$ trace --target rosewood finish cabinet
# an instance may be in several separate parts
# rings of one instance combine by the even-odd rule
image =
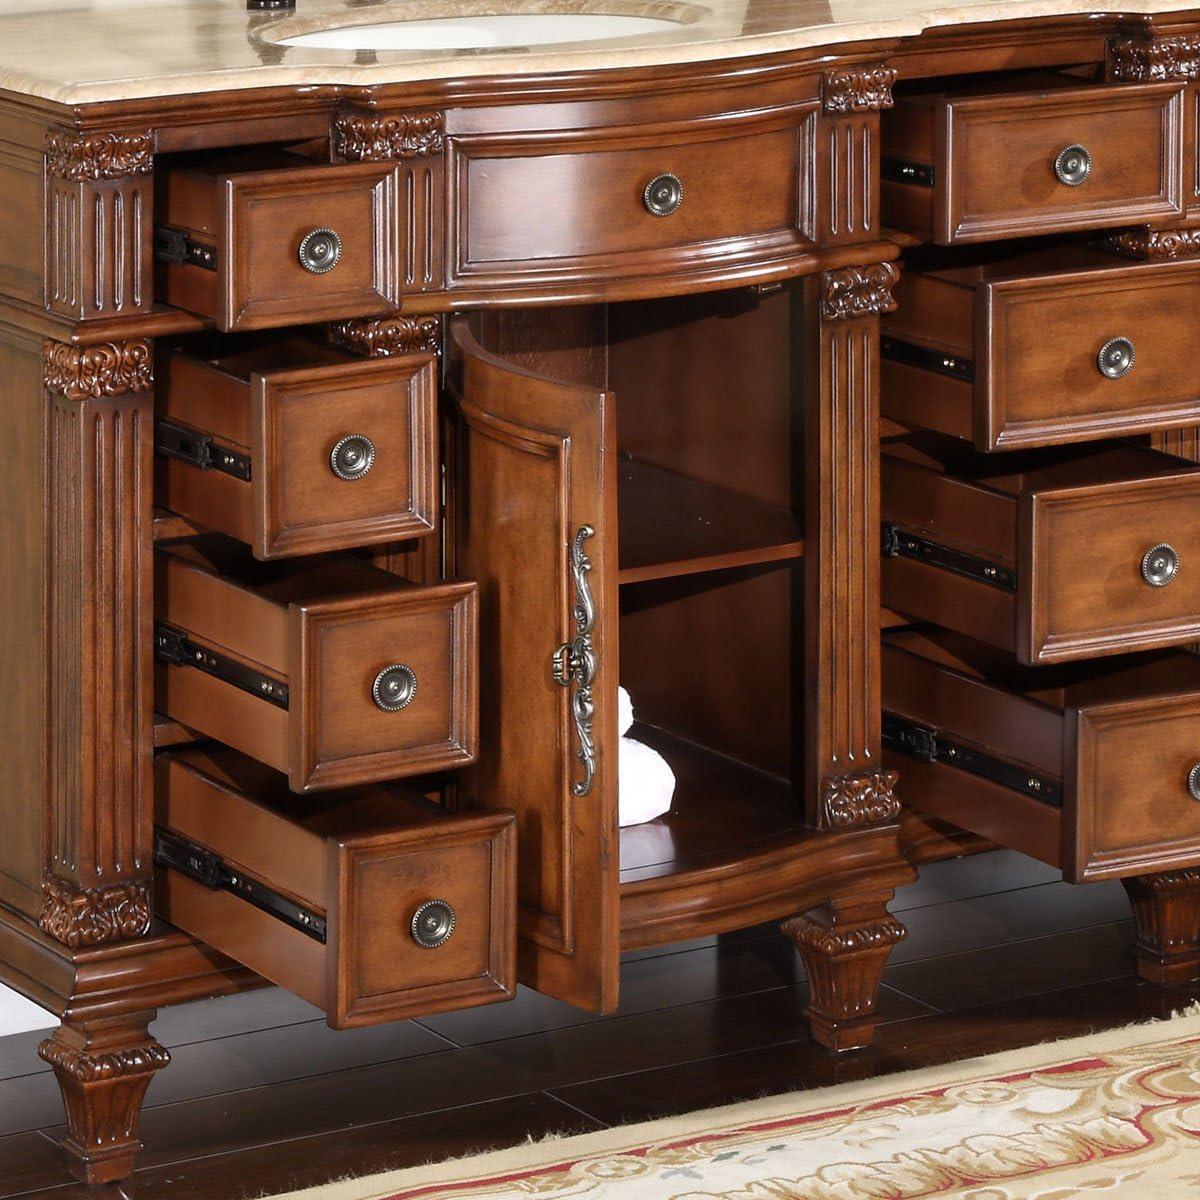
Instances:
[[[0,646],[4,837],[0,842],[0,979],[62,1017],[41,1049],[67,1105],[65,1150],[82,1180],[118,1181],[134,1169],[142,1097],[169,1057],[150,1029],[159,1007],[275,983],[321,1007],[337,1030],[511,999],[519,983],[599,1013],[617,1007],[621,951],[781,920],[806,964],[813,1036],[836,1053],[868,1044],[882,968],[905,931],[887,904],[922,863],[1003,844],[1043,859],[1075,882],[1120,877],[1133,901],[1142,976],[1165,985],[1200,976],[1200,388],[1186,352],[1200,329],[1200,13],[1166,2],[965,5],[800,2],[585,6],[621,30],[598,41],[571,4],[535,6],[565,41],[477,51],[378,49],[374,39],[411,15],[385,0],[34,3],[0,0],[0,458]],[[634,696],[637,738],[661,752],[677,778],[671,812],[645,831],[619,828],[617,684]]]

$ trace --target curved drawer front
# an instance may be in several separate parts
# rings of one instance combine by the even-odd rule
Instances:
[[[503,136],[465,135],[450,141],[451,173],[455,188],[452,286],[537,284],[552,281],[584,283],[711,264],[766,263],[811,244],[812,200],[809,165],[815,117],[810,106],[753,118],[696,121],[686,125],[612,128],[600,131]]]
[[[316,800],[289,795],[285,778],[232,751],[191,749],[162,756],[156,762],[157,912],[164,919],[323,1009],[334,1029],[361,1026],[509,999],[515,990],[515,822],[510,812],[451,815],[397,785],[358,788]]]
[[[989,94],[970,81],[960,94],[924,94],[903,98],[883,117],[884,221],[908,228],[942,245],[1110,226],[1183,215],[1184,90],[1180,84],[1084,86],[1067,76],[1030,76],[1037,89]]]
[[[436,431],[437,361],[431,353],[376,360],[357,359],[298,339],[257,350],[208,359],[176,351],[168,356],[160,384],[159,499],[163,506],[197,523],[250,543],[257,558],[267,559],[363,546],[429,534],[436,527],[438,475]]]
[[[477,608],[475,584],[466,581],[417,586],[348,555],[257,564],[245,548],[215,534],[157,551],[156,593],[157,710],[285,773],[297,792],[385,780],[459,767],[474,761],[477,737]]]

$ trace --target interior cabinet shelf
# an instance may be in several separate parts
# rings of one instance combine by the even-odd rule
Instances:
[[[804,553],[803,517],[792,510],[624,456],[619,463],[619,583],[630,584],[710,571],[801,558]]]
[[[621,830],[621,883],[627,884],[708,869],[741,859],[759,845],[775,848],[814,835],[803,825],[803,807],[790,782],[639,722],[632,727],[629,736],[654,748],[667,760],[677,779],[671,811],[655,821]]]

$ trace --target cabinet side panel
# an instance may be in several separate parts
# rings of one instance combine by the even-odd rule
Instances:
[[[36,233],[43,223],[44,195],[44,175],[42,154],[0,140],[0,193],[4,198],[4,221],[6,229],[12,232],[24,231],[20,236],[7,236],[0,245],[0,293],[38,305],[43,302],[43,282],[44,276],[43,247]]]
[[[34,916],[38,911],[45,832],[46,750],[45,536],[44,525],[46,413],[41,384],[41,342],[0,332],[0,377],[3,381],[3,420],[0,424],[0,454],[7,465],[0,475],[0,675],[5,681],[0,697],[0,725],[4,729],[0,758],[5,784],[0,794],[0,820],[5,832],[0,841],[0,900]]]

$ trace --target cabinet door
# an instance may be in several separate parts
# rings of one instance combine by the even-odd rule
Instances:
[[[480,586],[480,753],[477,765],[462,774],[462,795],[483,805],[514,809],[518,823],[519,962],[522,983],[590,1010],[609,1011],[616,1003],[619,967],[619,907],[616,733],[617,646],[615,421],[612,397],[598,387],[560,381],[491,354],[476,339],[466,317],[451,322],[451,342],[456,359],[455,510],[452,522],[455,571]],[[538,360],[526,350],[522,364]]]

